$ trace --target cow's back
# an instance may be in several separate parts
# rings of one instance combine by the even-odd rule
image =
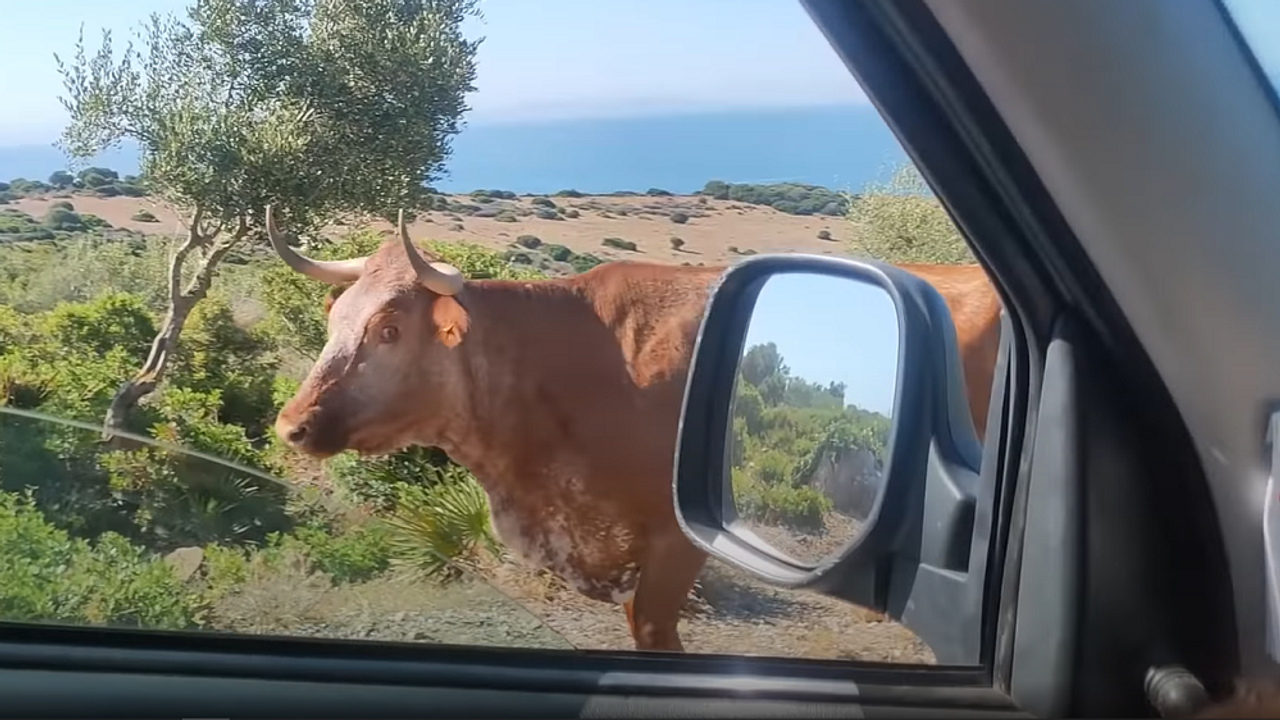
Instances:
[[[999,317],[1001,310],[999,297],[985,270],[978,264],[954,265],[933,265],[904,264],[897,266],[930,283],[941,296],[951,315],[962,363],[968,403],[977,436],[981,441],[984,437],[1000,334]]]
[[[597,314],[614,334],[636,385],[643,388],[677,378],[683,392],[683,380],[690,363],[697,331],[713,284],[724,271],[724,267],[677,267],[628,262],[615,262],[599,266],[574,279]]]

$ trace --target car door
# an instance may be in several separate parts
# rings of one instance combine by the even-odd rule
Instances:
[[[785,627],[759,602],[738,627],[740,641],[680,655],[632,653],[623,642],[581,651],[546,619],[505,622],[495,634],[491,609],[504,602],[502,591],[452,594],[421,630],[425,644],[389,632],[381,620],[363,622],[340,638],[325,633],[334,618],[268,626],[265,613],[306,615],[289,603],[315,603],[307,573],[274,579],[286,592],[237,593],[241,615],[215,633],[177,631],[148,557],[97,538],[76,587],[80,593],[119,575],[128,588],[107,610],[129,617],[135,628],[103,627],[84,613],[54,624],[33,610],[30,623],[13,614],[0,630],[0,689],[11,712],[31,716],[89,714],[147,717],[182,715],[546,717],[740,716],[961,717],[1137,714],[1168,700],[1143,686],[1149,670],[1174,694],[1198,688],[1219,692],[1235,655],[1235,634],[1222,543],[1199,459],[1166,385],[1021,145],[966,62],[959,11],[915,0],[808,0],[803,7],[879,113],[997,288],[1005,312],[981,455],[970,469],[976,479],[971,561],[962,573],[949,573],[888,620],[841,603],[808,604],[826,614],[811,622],[845,637],[914,637],[932,650],[867,649],[850,659],[833,650],[778,650],[807,627],[799,620]],[[58,502],[42,507],[43,521],[12,500],[7,521],[26,533],[8,547],[14,558],[79,557],[75,537],[45,528]],[[294,533],[294,540],[263,540],[284,555],[300,541],[336,575],[361,573],[362,545]],[[30,446],[62,441],[11,393],[6,408],[10,431],[0,448],[11,459]],[[202,573],[226,559],[229,576],[252,578],[279,559],[242,566],[206,546],[201,552]],[[1076,41],[1104,37],[1101,4],[1092,4],[1077,17]],[[358,599],[366,608],[392,602],[390,585]],[[1145,4],[1152,16],[1178,16],[1178,6]],[[175,411],[174,424],[200,411],[195,401]],[[227,465],[194,455],[188,462],[210,469]],[[185,556],[178,552],[164,561],[181,572]],[[149,602],[144,622],[127,605]],[[1200,625],[1174,621],[1187,617],[1212,618]],[[789,597],[760,593],[781,607]],[[386,616],[415,614],[398,605]],[[73,433],[97,432],[83,421]],[[569,616],[584,612],[564,599]],[[741,579],[723,585],[741,593]]]

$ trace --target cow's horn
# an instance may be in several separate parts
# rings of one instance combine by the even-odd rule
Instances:
[[[440,295],[456,295],[462,288],[464,279],[460,271],[448,263],[440,262],[430,262],[423,258],[410,238],[405,222],[403,209],[400,209],[398,219],[398,227],[400,236],[410,263],[416,272],[420,283],[429,290]]]
[[[289,247],[283,236],[275,226],[271,204],[265,207],[265,223],[268,237],[275,251],[290,268],[311,278],[333,285],[356,281],[360,277],[367,259],[363,257],[336,261],[320,261],[305,257]]]

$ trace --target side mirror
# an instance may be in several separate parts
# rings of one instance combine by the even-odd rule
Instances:
[[[674,495],[677,516],[687,537],[714,557],[776,585],[814,590],[898,617],[953,602],[945,588],[969,570],[981,451],[970,419],[951,316],[940,295],[927,282],[899,268],[881,263],[789,254],[758,256],[729,268],[708,301],[690,369],[677,446]],[[971,642],[929,637],[917,630],[942,662],[977,653]],[[931,574],[943,576],[937,583],[923,578]]]

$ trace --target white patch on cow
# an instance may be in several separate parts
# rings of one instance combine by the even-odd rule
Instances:
[[[634,533],[604,515],[588,510],[580,492],[569,493],[559,501],[544,505],[537,511],[526,511],[527,506],[510,501],[505,490],[488,495],[494,533],[504,546],[523,561],[549,570],[582,595],[601,600],[626,601],[634,592],[638,571],[630,556]],[[566,490],[583,484],[571,476],[558,483]]]

